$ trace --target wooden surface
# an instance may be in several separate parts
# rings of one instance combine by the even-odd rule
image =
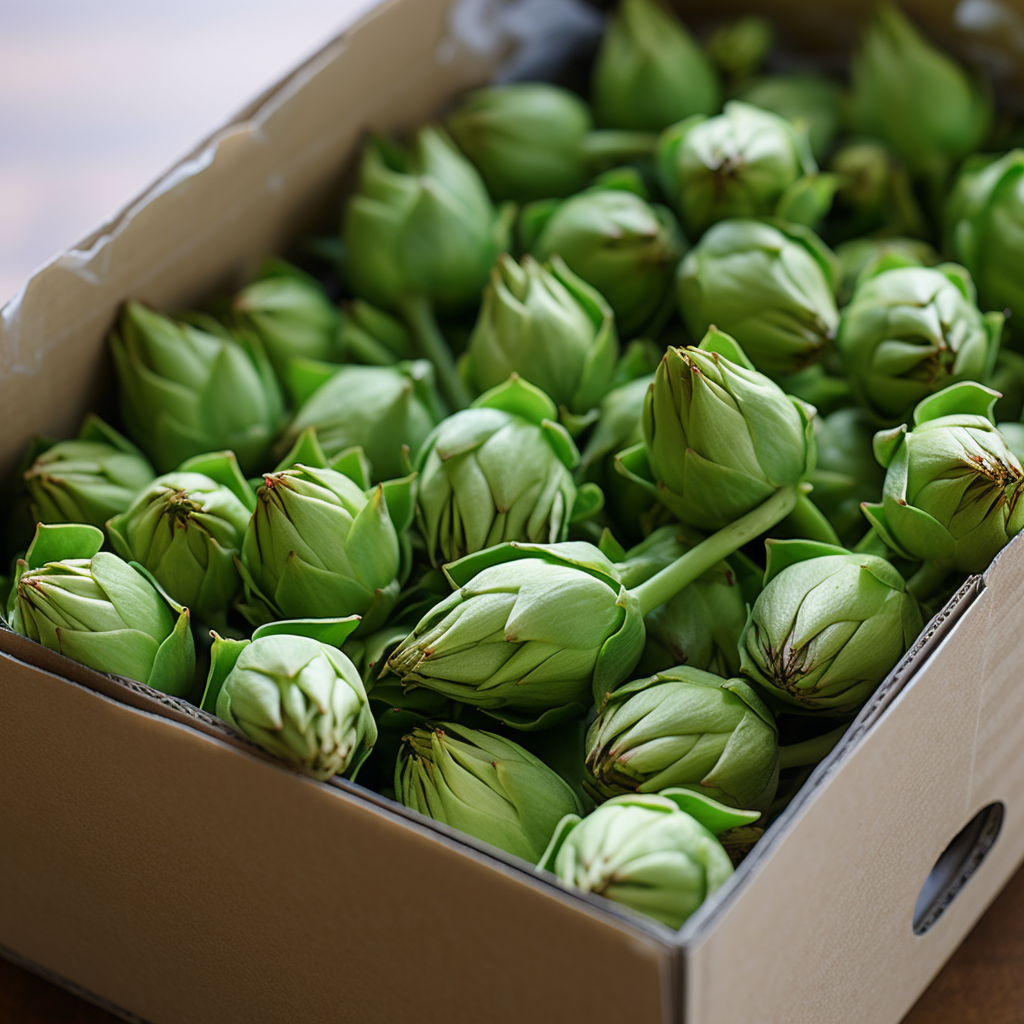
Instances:
[[[1024,869],[1020,870],[903,1022],[903,1024],[1022,1024],[1024,1020]],[[10,963],[0,960],[0,1021],[4,1024],[115,1024],[117,1019]],[[864,1024],[881,1024],[865,1020]]]

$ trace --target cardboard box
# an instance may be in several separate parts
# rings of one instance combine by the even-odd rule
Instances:
[[[677,933],[561,887],[523,863],[425,820],[350,782],[316,783],[269,759],[197,709],[145,687],[92,672],[7,631],[0,639],[0,951],[128,1018],[155,1022],[443,1021],[447,1024],[592,1021],[682,1024],[894,1024],[906,1012],[1024,857],[1024,686],[1024,541],[1017,540],[981,578],[969,580],[887,680],[846,737],[723,890]],[[417,124],[512,61],[538,67],[593,18],[548,0],[390,0],[256,102],[103,228],[49,264],[0,315],[0,471],[9,472],[33,433],[70,436],[110,376],[104,341],[121,302],[132,296],[169,311],[245,281],[264,254],[279,250],[336,204],[350,160],[367,128],[395,131]],[[861,5],[849,0],[816,8],[778,2],[697,4],[720,14],[759,6],[789,20],[792,44],[835,54]],[[978,52],[1003,33],[998,17],[1024,19],[1024,3],[985,7],[994,22],[967,35],[952,22],[952,1],[906,4],[953,44]],[[1005,81],[1024,70],[1023,59],[1002,64]]]

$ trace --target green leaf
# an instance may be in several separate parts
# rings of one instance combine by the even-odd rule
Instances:
[[[743,810],[728,807],[701,794],[686,789],[670,788],[659,792],[658,796],[668,799],[715,835],[720,835],[732,828],[746,824],[751,824],[762,816],[760,812]]]
[[[219,694],[227,677],[233,669],[242,651],[249,645],[250,641],[224,638],[215,632],[210,632],[214,640],[211,651],[211,662],[204,694],[200,705],[203,710],[213,715],[217,714],[216,707]]]
[[[91,559],[103,547],[104,539],[103,531],[91,525],[79,524],[47,524],[39,523],[37,527],[34,537],[27,550],[25,560],[29,569],[40,568],[48,563],[72,559]]]
[[[351,633],[358,627],[361,618],[358,614],[339,618],[281,620],[259,626],[252,634],[253,641],[266,636],[286,635],[303,636],[339,649]]]

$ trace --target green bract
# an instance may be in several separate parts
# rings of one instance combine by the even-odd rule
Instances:
[[[457,144],[480,172],[494,199],[522,201],[569,195],[586,184],[589,167],[584,143],[592,127],[592,118],[588,107],[580,98],[562,87],[542,82],[520,82],[480,89],[468,94],[445,124]]]
[[[22,475],[30,500],[30,509],[33,520],[38,523],[86,523],[101,528],[111,516],[127,509],[139,491],[153,479],[153,469],[141,452],[124,437],[97,417],[91,414],[85,420],[77,438],[73,440],[36,442],[29,454],[31,462]]]
[[[374,480],[400,478],[406,471],[405,447],[411,460],[415,458],[428,434],[443,417],[444,411],[434,384],[434,369],[425,359],[389,366],[376,366],[304,364],[293,367],[294,392],[301,403],[278,448],[288,449],[308,428],[314,428],[325,455],[331,460],[354,446],[362,448],[371,465]]]
[[[698,235],[716,222],[731,217],[776,217],[812,226],[829,210],[836,183],[827,175],[820,175],[809,145],[806,130],[771,112],[734,100],[716,117],[694,116],[667,129],[660,138],[657,151],[658,174],[663,187],[690,235]]]
[[[929,243],[913,238],[894,237],[885,239],[869,238],[857,238],[841,244],[835,249],[840,268],[840,285],[838,291],[840,306],[847,305],[860,283],[876,276],[884,269],[894,269],[898,267],[933,267],[942,263],[942,258]]]
[[[480,392],[504,383],[513,372],[541,389],[557,404],[582,415],[595,406],[611,384],[619,349],[612,311],[600,293],[573,274],[558,256],[543,266],[527,254],[520,264],[507,254],[500,256],[483,296],[480,314],[470,338],[466,364],[466,375]]]
[[[994,162],[976,161],[966,167],[947,206],[950,245],[955,255],[972,273],[986,308],[1008,309],[1012,315],[1011,323],[1019,330],[1024,317],[1024,276],[1021,271],[1024,261],[1024,149],[1016,149]]]
[[[159,472],[170,472],[188,458],[211,451],[233,450],[245,471],[254,471],[265,457],[283,414],[283,399],[272,368],[259,343],[231,333],[210,318],[193,316],[202,328],[155,313],[136,302],[128,302],[110,339],[118,379],[121,410],[130,435],[148,454]]]
[[[321,284],[314,278],[282,260],[266,260],[256,280],[237,293],[232,304],[240,323],[258,336],[278,374],[285,380],[289,364],[297,358],[327,361],[338,358],[341,315],[337,306],[330,300]]]
[[[632,794],[612,798],[583,819],[571,815],[562,821],[537,867],[553,872],[564,884],[610,899],[636,912],[652,917],[673,929],[679,928],[733,873],[732,862],[714,834],[757,819],[757,812],[735,811],[686,790],[667,789],[659,794]]]
[[[735,97],[741,101],[776,114],[806,130],[812,152],[818,160],[825,156],[839,132],[843,121],[843,92],[838,84],[821,76],[809,74],[780,75],[776,74],[755,79],[744,84]]]
[[[721,89],[714,67],[675,14],[658,0],[622,0],[607,27],[595,62],[591,84],[592,98],[599,123],[614,128],[658,131],[692,114],[710,114],[719,108]]]
[[[910,22],[895,6],[885,3],[878,8],[853,57],[850,115],[855,131],[880,138],[905,161],[913,176],[940,179],[957,160],[976,149],[983,142],[992,120],[991,103],[959,65],[924,39]]]
[[[774,382],[754,369],[732,337],[711,330],[698,348],[668,349],[645,400],[642,426],[646,458],[651,476],[657,483],[657,495],[683,522],[700,530],[718,530],[765,501],[780,487],[797,484],[810,473],[814,466],[813,409],[783,392]],[[624,467],[632,468],[637,452],[622,454]]]
[[[950,263],[937,267],[898,267],[888,270],[885,263],[874,277],[861,280],[849,305],[842,312],[836,340],[851,383],[862,404],[883,423],[909,419],[914,406],[928,395],[961,379],[984,379],[993,368],[1003,327],[1002,313],[981,314],[976,305],[974,287],[966,270]]]
[[[405,736],[395,769],[394,791],[402,804],[418,812],[535,864],[543,853],[555,829],[565,815],[582,812],[581,803],[565,780],[518,744],[490,732],[471,729],[448,721],[413,729]]]
[[[188,607],[193,617],[203,623],[220,623],[242,586],[235,562],[256,501],[231,452],[198,457],[183,464],[178,471],[158,477],[136,499],[128,510],[108,521],[107,528],[114,549],[120,556],[142,564],[173,599]]]
[[[358,189],[349,200],[345,212],[346,273],[353,290],[364,299],[388,308],[396,307],[407,296],[422,296],[443,308],[455,310],[475,304],[496,256],[507,247],[508,217],[495,210],[480,174],[439,129],[427,126],[419,130],[409,154],[376,138],[367,143],[360,170]]]
[[[527,247],[537,259],[545,261],[560,255],[569,269],[601,293],[613,310],[619,331],[627,338],[647,330],[656,330],[668,315],[671,303],[671,280],[684,246],[673,214],[663,206],[651,204],[633,192],[616,189],[594,189],[553,204],[540,203],[524,211],[523,226]]]
[[[421,686],[477,707],[519,728],[547,727],[585,711],[592,701],[592,693],[614,688],[627,677],[643,648],[643,623],[639,601],[621,585],[613,565],[593,546],[580,543],[545,545],[510,543],[478,552],[444,568],[456,591],[430,611],[388,660],[387,667],[407,686]]]
[[[692,336],[700,337],[713,325],[734,336],[756,368],[770,374],[794,373],[821,359],[833,337],[839,320],[834,294],[835,259],[822,241],[809,230],[794,225],[739,219],[723,221],[711,228],[681,264],[677,284],[678,306]]]
[[[188,610],[167,597],[140,566],[130,565],[112,553],[100,552],[104,535],[96,527],[78,524],[40,525],[24,557],[18,561],[9,606],[11,628],[50,649],[98,671],[124,676],[176,696],[187,694],[193,683],[195,655]]]
[[[326,780],[341,772],[353,777],[375,743],[377,730],[359,673],[348,658],[336,648],[355,625],[355,620],[311,622],[279,622],[256,629],[251,642],[224,639],[215,635],[209,680],[203,707],[216,712],[217,716],[265,751],[294,765],[315,778]]]
[[[343,321],[339,334],[339,343],[343,361],[382,366],[392,365],[402,360],[411,359],[415,353],[413,341],[406,327],[399,319],[368,303],[357,299],[345,304]]]
[[[921,611],[898,571],[882,558],[806,541],[769,541],[765,589],[752,607],[740,647],[743,673],[779,700],[811,712],[849,713],[865,701],[899,660],[922,629]]]
[[[355,479],[346,472],[299,463],[265,476],[257,492],[257,503],[243,540],[240,565],[244,586],[244,600],[239,607],[251,623],[258,624],[286,618],[327,618],[362,615],[361,632],[371,632],[381,624],[399,596],[403,566],[402,537],[412,513],[411,480],[396,482],[386,494],[383,484],[368,491],[366,478]]]
[[[737,679],[728,680],[691,667],[678,667],[620,688],[607,697],[588,733],[585,787],[598,800],[630,792],[655,793],[668,787],[688,788],[729,806],[766,812],[777,789],[779,766],[778,737],[772,714],[747,683]]]
[[[431,562],[439,565],[506,541],[549,543],[565,540],[571,518],[599,508],[601,496],[593,484],[577,489],[572,473],[580,457],[567,431],[557,423],[557,410],[550,398],[533,386],[515,377],[480,397],[471,407],[444,420],[426,440],[418,464],[417,516]]]
[[[1024,527],[1024,475],[1021,464],[992,422],[992,408],[998,394],[980,385],[964,381],[921,402],[915,410],[913,430],[903,426],[876,434],[874,445],[877,459],[887,470],[881,504],[866,506],[867,517],[889,546],[906,557],[963,572],[982,572],[1006,543]]]

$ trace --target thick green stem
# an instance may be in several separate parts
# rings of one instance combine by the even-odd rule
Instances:
[[[845,724],[821,736],[798,743],[779,747],[779,759],[780,769],[812,766],[816,765],[832,751],[850,726]]]
[[[907,582],[907,588],[919,602],[925,602],[931,599],[940,589],[949,575],[950,570],[932,563],[924,563]]]
[[[690,583],[740,548],[774,526],[789,514],[796,505],[799,492],[796,486],[787,486],[780,489],[764,503],[695,546],[677,560],[631,591],[639,600],[642,612],[646,615],[669,600]]]
[[[414,336],[421,352],[433,365],[437,373],[439,386],[454,411],[465,409],[471,402],[471,395],[458,373],[450,347],[439,329],[430,300],[421,295],[409,295],[400,301],[399,308]]]
[[[605,166],[633,158],[648,157],[653,155],[658,137],[657,133],[617,130],[601,130],[590,132],[585,138],[583,144],[584,153],[595,164]]]
[[[793,512],[786,518],[786,525],[801,539],[810,540],[841,547],[844,546],[834,528],[827,518],[806,494],[800,494]]]

